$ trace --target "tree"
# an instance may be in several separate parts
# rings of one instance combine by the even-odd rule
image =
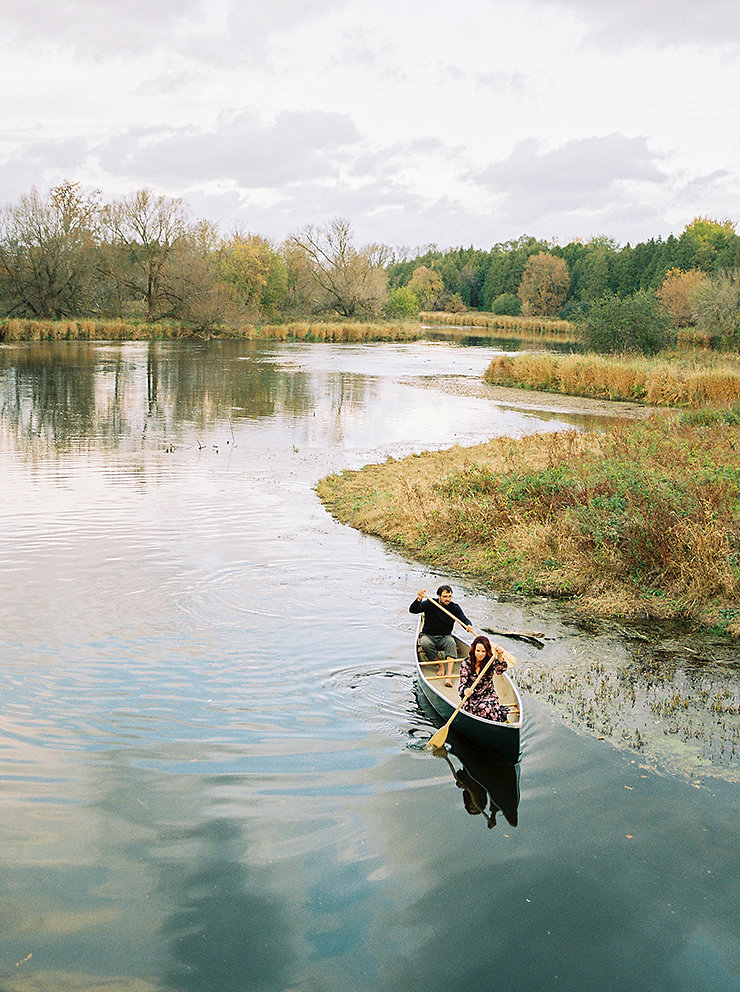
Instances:
[[[288,292],[288,276],[286,264],[269,240],[258,235],[235,232],[221,247],[221,272],[225,280],[233,286],[237,298],[246,309],[257,316],[265,315],[272,318],[285,306]]]
[[[419,302],[420,310],[444,310],[445,288],[441,275],[435,270],[424,265],[420,265],[415,268],[407,287],[414,293]]]
[[[600,353],[632,352],[646,354],[655,354],[667,346],[670,339],[671,321],[654,292],[647,290],[641,290],[629,297],[622,298],[609,294],[591,305],[583,327],[582,340],[587,349]]]
[[[611,263],[614,257],[616,246],[610,239],[602,238],[594,238],[587,244],[582,263],[579,296],[580,300],[588,302],[600,298],[610,290]]]
[[[719,265],[727,264],[730,257],[735,255],[736,245],[740,240],[735,233],[735,224],[728,220],[720,222],[705,216],[697,216],[685,228],[679,240],[685,251],[693,252],[692,266],[708,272],[716,271]]]
[[[668,271],[658,292],[658,297],[664,307],[671,316],[676,327],[683,327],[697,324],[699,317],[699,313],[694,299],[695,291],[707,281],[706,274],[697,269],[684,271],[679,268],[673,268]]]
[[[491,313],[498,315],[502,315],[519,316],[522,311],[522,306],[520,298],[516,294],[508,293],[504,293],[495,299],[491,307]]]
[[[387,299],[387,276],[384,267],[390,256],[390,250],[384,245],[369,245],[357,250],[353,245],[351,227],[347,219],[337,218],[322,227],[307,226],[289,239],[289,243],[304,254],[314,291],[312,302],[316,310],[332,310],[344,317],[375,316],[380,312]]]
[[[7,312],[45,319],[56,319],[88,313],[95,310],[95,278],[94,255],[98,228],[99,208],[97,192],[83,192],[77,183],[65,182],[51,189],[47,197],[42,197],[35,188],[21,199],[18,205],[5,208],[0,215],[0,267],[5,277],[3,281]]]
[[[182,200],[156,195],[144,188],[106,207],[103,213],[103,222],[110,238],[110,250],[107,261],[108,273],[138,301],[142,301],[147,319],[152,320],[172,315],[179,295],[173,292],[172,282],[169,278],[172,272],[174,258],[179,250],[184,247],[188,228],[184,206]]]
[[[243,310],[239,304],[233,286],[224,279],[219,269],[219,240],[217,226],[203,219],[192,225],[181,242],[175,255],[169,258],[167,276],[167,293],[171,316],[188,323],[198,330],[207,331],[227,321],[237,325],[243,318]]]
[[[520,285],[525,267],[530,256],[538,252],[546,250],[547,245],[530,236],[524,236],[516,240],[497,244],[492,250],[482,283],[479,297],[482,308],[490,311],[494,300],[505,293],[516,293]]]
[[[693,301],[698,312],[700,325],[725,343],[736,346],[740,344],[740,269],[721,271],[698,286],[694,292]]]
[[[548,252],[541,252],[530,257],[527,261],[518,290],[518,295],[522,302],[522,308],[525,315],[556,316],[567,298],[570,283],[567,266],[564,260]]]
[[[411,317],[417,315],[420,309],[419,301],[415,293],[407,286],[401,286],[391,292],[388,299],[385,309],[386,315],[390,317]]]

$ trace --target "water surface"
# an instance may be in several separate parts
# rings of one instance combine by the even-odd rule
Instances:
[[[639,755],[565,726],[546,700],[529,696],[523,759],[516,771],[489,767],[489,806],[479,813],[463,785],[477,759],[461,751],[440,759],[423,748],[434,727],[413,690],[410,641],[415,624],[406,611],[417,590],[450,578],[408,563],[376,541],[336,523],[318,502],[312,486],[329,471],[450,444],[590,425],[588,413],[563,416],[444,387],[451,379],[477,381],[494,351],[435,343],[360,345],[139,342],[130,344],[28,344],[0,348],[0,461],[3,483],[0,708],[0,800],[2,807],[0,989],[278,992],[492,989],[740,990],[737,920],[737,787],[716,777],[701,783],[646,766]],[[593,651],[588,635],[553,618],[546,606],[519,604],[506,614],[525,627],[552,621],[552,636]],[[455,579],[456,596],[477,624],[496,622],[505,607]],[[526,661],[537,649],[507,643]]]

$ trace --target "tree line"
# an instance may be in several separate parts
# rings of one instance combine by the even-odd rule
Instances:
[[[377,244],[355,246],[350,223],[340,217],[320,226],[307,225],[279,245],[259,235],[235,230],[225,237],[209,221],[192,219],[183,201],[141,189],[111,202],[73,182],[64,182],[43,195],[35,189],[0,211],[0,315],[54,320],[73,317],[158,321],[171,318],[201,329],[227,323],[276,321],[325,314],[357,319],[413,316],[423,310],[478,311],[585,319],[607,309],[612,317],[630,304],[643,314],[656,304],[672,327],[704,326],[715,337],[732,339],[740,333],[740,239],[732,222],[696,217],[679,235],[620,246],[606,236],[562,245],[526,237],[495,244],[490,249],[426,247],[412,250]]]

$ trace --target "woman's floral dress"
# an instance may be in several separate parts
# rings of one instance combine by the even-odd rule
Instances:
[[[499,722],[506,722],[509,709],[500,702],[494,686],[493,676],[494,672],[501,674],[507,669],[508,665],[504,659],[495,659],[493,663],[478,684],[463,709],[468,712],[487,719]],[[468,656],[461,663],[459,685],[459,695],[464,698],[465,690],[472,686],[477,676],[474,664]]]

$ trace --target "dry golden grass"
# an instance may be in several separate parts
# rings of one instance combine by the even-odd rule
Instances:
[[[216,326],[203,331],[197,331],[187,325],[172,321],[134,323],[125,321],[65,320],[58,321],[18,319],[0,320],[0,341],[43,340],[145,340],[167,338],[214,337],[252,340],[257,339],[295,341],[347,342],[404,341],[421,339],[425,333],[417,321],[391,322],[303,321],[255,327],[251,324]]]
[[[255,337],[273,340],[317,341],[326,342],[355,342],[400,341],[417,340],[423,336],[423,331],[416,321],[387,322],[311,321],[296,321],[283,324],[265,325],[258,327]]]
[[[693,408],[706,406],[723,407],[740,401],[740,356],[675,353],[669,356],[631,358],[623,356],[532,354],[499,356],[491,362],[484,375],[485,380],[497,385],[515,386],[594,398],[642,402],[649,404]]]
[[[548,337],[566,341],[577,340],[578,334],[576,326],[571,322],[554,318],[511,316],[475,311],[466,311],[458,313],[451,313],[430,311],[419,313],[419,321],[430,323],[495,330],[495,337],[535,338]]]
[[[0,322],[0,341],[49,341],[58,340],[79,341],[104,340],[109,341],[169,339],[200,337],[226,337],[251,338],[255,330],[249,325],[240,327],[218,327],[205,332],[196,331],[186,325],[172,321],[134,323],[121,320],[95,320],[89,319],[51,320],[5,319]]]
[[[321,499],[339,520],[385,539],[411,557],[482,580],[492,587],[567,597],[581,610],[600,615],[671,617],[692,617],[736,635],[740,624],[740,413],[695,423],[668,418],[620,426],[607,433],[537,435],[519,440],[497,439],[479,446],[413,456],[324,478],[316,488]]]

